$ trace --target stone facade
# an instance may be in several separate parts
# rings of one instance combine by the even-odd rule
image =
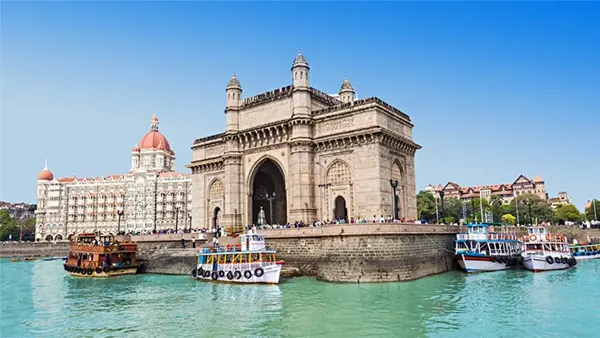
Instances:
[[[167,140],[158,130],[158,119],[155,115],[151,121],[150,130],[132,150],[131,170],[125,174],[91,178],[68,177],[56,179],[46,166],[38,176],[37,187],[36,240],[65,240],[70,234],[87,231],[117,232],[117,230],[132,232],[140,232],[164,229],[187,228],[191,227],[191,175],[174,172],[175,155]]]
[[[373,215],[393,216],[396,198],[399,218],[412,219],[417,218],[414,154],[421,147],[412,140],[412,124],[409,116],[377,98],[356,99],[353,87],[347,79],[343,81],[339,95],[331,96],[311,87],[309,81],[309,65],[300,52],[291,67],[292,84],[266,93],[243,99],[241,84],[234,75],[226,87],[226,129],[224,133],[197,139],[192,146],[193,154],[192,162],[188,166],[192,171],[193,193],[192,216],[210,226],[220,225],[232,227],[257,223],[257,216],[261,208],[265,211],[267,224],[278,224],[297,221],[309,222],[340,217],[372,219]],[[395,199],[390,181],[398,181]]]

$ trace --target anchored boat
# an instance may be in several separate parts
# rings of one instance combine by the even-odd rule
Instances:
[[[600,243],[595,244],[586,244],[578,245],[574,244],[570,246],[570,249],[572,254],[576,260],[581,260],[596,259],[600,258]]]
[[[527,235],[523,235],[523,263],[526,269],[536,272],[551,270],[567,269],[577,264],[576,259],[571,255],[571,251],[566,237],[562,235],[553,235],[544,227],[533,226],[527,228]]]
[[[98,235],[95,233],[82,233],[71,238],[70,251],[63,268],[73,276],[86,277],[105,277],[132,274],[136,274],[138,267],[136,260],[137,243],[129,241],[116,241],[114,235]]]
[[[283,261],[276,261],[276,251],[266,249],[263,236],[249,231],[248,233],[240,236],[240,244],[233,245],[229,245],[225,247],[213,246],[202,248],[199,254],[197,267],[192,272],[193,277],[202,280],[232,283],[263,284],[278,284]]]
[[[500,224],[484,223],[479,224],[467,224],[467,233],[458,233],[455,243],[455,256],[459,264],[466,272],[493,271],[504,270],[517,265],[521,262],[521,243],[513,230]],[[501,227],[501,232],[489,232],[490,225],[494,225],[494,228]]]

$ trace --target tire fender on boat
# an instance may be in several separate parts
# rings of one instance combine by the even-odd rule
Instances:
[[[252,276],[252,272],[248,270],[244,271],[244,276],[246,279],[250,279]]]
[[[191,272],[192,276],[195,277],[197,276],[197,270],[195,267]]]
[[[568,263],[568,259],[565,257],[561,257],[561,261],[563,264],[567,264]]]
[[[213,271],[211,275],[211,277],[213,280],[217,280],[218,278],[218,273],[217,271]]]
[[[234,277],[239,280],[242,276],[242,273],[239,271],[235,271],[234,273]]]
[[[264,274],[264,270],[260,267],[256,269],[255,268],[254,275],[257,277],[262,277]]]
[[[546,260],[548,264],[553,264],[555,261],[553,257],[552,256],[548,256],[547,255]]]
[[[106,273],[110,271],[110,267],[106,266],[101,269]]]
[[[225,276],[225,272],[222,270],[218,272],[218,276],[222,278],[223,277]]]
[[[96,273],[99,274],[103,271],[102,270],[100,267],[97,267],[95,270]]]
[[[228,280],[232,280],[234,277],[232,272],[230,271],[228,271],[226,275]]]
[[[87,275],[92,275],[93,271],[91,268],[90,269],[86,269],[88,270],[86,271]]]
[[[211,274],[210,270],[206,270],[205,272],[204,270],[204,276],[205,278],[209,278],[211,275]]]

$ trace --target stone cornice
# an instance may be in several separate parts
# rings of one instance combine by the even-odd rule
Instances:
[[[370,97],[368,98],[362,99],[347,103],[344,103],[314,111],[312,113],[313,116],[321,115],[346,109],[351,108],[357,107],[374,103],[377,106],[394,114],[395,115],[407,120],[410,121],[410,117],[408,115],[396,108],[376,97]]]
[[[220,134],[216,134],[201,138],[196,139],[193,144],[192,149],[196,148],[210,145],[223,142],[223,137],[227,134],[225,133],[218,133]]]
[[[193,174],[223,170],[223,159],[220,157],[216,158],[213,158],[200,161],[195,161],[185,166],[191,169],[192,173]]]
[[[276,101],[283,98],[291,97],[293,85],[289,85],[284,87],[283,87],[267,92],[256,95],[242,100],[240,107],[240,111],[241,110],[264,104],[270,102]]]
[[[342,103],[343,102],[325,93],[320,91],[316,88],[310,87],[309,92],[310,90],[311,98],[316,99],[321,102],[328,105],[329,106],[333,106],[338,105]]]
[[[381,142],[389,148],[400,152],[405,154],[414,155],[418,149],[421,149],[422,147],[411,140],[405,137],[396,134],[386,129],[382,129],[382,138]]]
[[[377,127],[375,128],[370,128],[351,133],[342,133],[320,138],[315,140],[316,150],[320,152],[335,150],[341,150],[355,147],[371,143],[379,142],[380,136],[381,128]]]

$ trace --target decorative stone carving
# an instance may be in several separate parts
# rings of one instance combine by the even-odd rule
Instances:
[[[354,121],[353,117],[349,117],[345,118],[332,121],[322,122],[318,124],[318,128],[317,128],[319,133],[324,133],[341,129],[344,129],[354,127]]]

